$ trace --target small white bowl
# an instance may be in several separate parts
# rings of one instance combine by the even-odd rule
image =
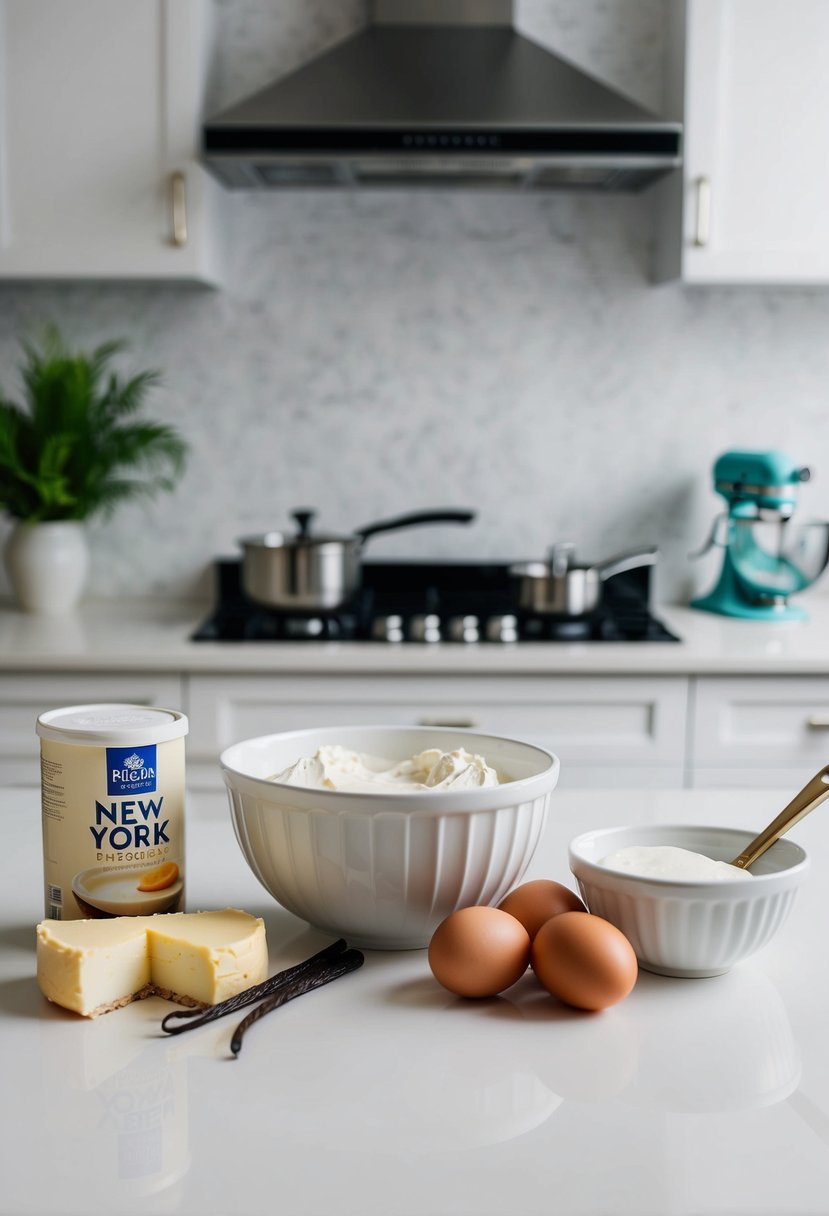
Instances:
[[[678,881],[638,877],[603,867],[599,862],[612,853],[631,846],[674,845],[720,860],[732,861],[757,833],[725,827],[686,825],[634,825],[587,832],[570,841],[569,864],[589,911],[609,920],[625,934],[635,951],[641,967],[660,974],[683,977],[703,977],[721,974],[765,945],[784,923],[810,864],[804,849],[791,841],[780,839],[750,868],[751,879],[716,882]]]
[[[557,783],[560,766],[556,755],[524,742],[457,729],[383,726],[338,726],[270,735],[242,741],[226,749],[219,757],[237,839],[252,872],[282,906],[313,925],[371,949],[425,948],[438,924],[457,907],[498,903],[525,873],[545,825],[550,796]],[[325,744],[336,744],[395,762],[434,746],[447,752],[460,747],[481,755],[508,780],[496,786],[454,791],[423,791],[400,794],[343,792],[295,787],[266,779]]]

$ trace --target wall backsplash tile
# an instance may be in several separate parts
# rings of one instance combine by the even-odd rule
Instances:
[[[78,346],[127,334],[135,364],[161,367],[165,383],[147,407],[179,427],[192,445],[188,472],[176,493],[93,526],[93,592],[104,596],[208,594],[210,560],[237,552],[236,539],[247,532],[285,525],[292,507],[315,506],[321,527],[346,530],[386,515],[421,507],[470,506],[480,510],[475,526],[430,528],[372,540],[366,556],[541,557],[552,540],[573,539],[583,556],[598,558],[638,544],[660,544],[659,593],[674,600],[711,575],[712,565],[688,563],[718,506],[709,484],[712,458],[728,445],[780,446],[815,467],[815,480],[803,489],[803,515],[829,512],[829,460],[822,425],[829,382],[829,291],[653,287],[648,280],[653,198],[394,193],[235,195],[229,201],[230,278],[222,292],[159,286],[6,286],[0,290],[0,385],[16,388],[17,338],[46,320],[55,320]],[[522,29],[657,109],[662,83],[662,0],[519,0],[516,16]],[[365,22],[368,5],[351,0],[222,0],[217,6],[220,40],[210,99],[216,108],[244,95]]]

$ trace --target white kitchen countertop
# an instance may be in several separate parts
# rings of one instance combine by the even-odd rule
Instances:
[[[211,610],[207,604],[154,600],[101,600],[88,602],[69,618],[39,617],[0,607],[0,671],[57,672],[147,671],[274,674],[295,672],[344,673],[591,674],[829,674],[829,596],[801,597],[811,616],[807,622],[760,623],[736,620],[680,607],[660,606],[655,614],[681,639],[679,643],[609,643],[597,642],[490,644],[276,643],[192,642],[189,637]]]
[[[829,819],[816,812],[791,833],[813,857],[811,871],[779,936],[752,958],[714,979],[679,980],[642,973],[628,1000],[597,1015],[568,1010],[538,989],[531,973],[501,997],[473,1003],[452,997],[431,978],[424,951],[367,954],[364,968],[267,1016],[249,1031],[238,1060],[228,1058],[232,1017],[172,1039],[161,1037],[158,1023],[170,1005],[156,997],[87,1022],[46,1003],[35,986],[34,925],[41,915],[40,809],[36,790],[2,792],[0,912],[0,1051],[4,1096],[0,1142],[0,1211],[4,1216],[184,1213],[194,1216],[323,1216],[615,1216],[757,1216],[803,1216],[826,1212],[829,1192],[829,968],[826,964],[826,926],[829,921]],[[569,882],[565,844],[585,828],[635,821],[703,821],[759,828],[787,802],[792,791],[555,792],[548,827],[528,874]],[[331,940],[280,909],[258,886],[235,843],[223,796],[201,796],[189,804],[188,866],[189,908],[235,905],[266,917],[272,972],[307,956]]]

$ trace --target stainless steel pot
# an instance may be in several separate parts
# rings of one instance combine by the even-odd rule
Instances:
[[[312,533],[313,511],[298,510],[291,513],[299,528],[295,535],[277,531],[239,539],[243,551],[242,583],[246,596],[264,606],[301,612],[335,610],[345,605],[360,586],[362,549],[368,539],[379,533],[432,523],[470,523],[475,517],[475,512],[467,510],[450,510],[414,512],[364,526],[349,535]]]
[[[600,604],[603,582],[611,576],[657,562],[658,550],[654,548],[636,550],[590,565],[579,564],[574,561],[575,546],[568,542],[553,545],[548,562],[530,562],[513,565],[509,570],[515,580],[518,605],[523,610],[537,614],[566,617],[570,619],[589,616]]]

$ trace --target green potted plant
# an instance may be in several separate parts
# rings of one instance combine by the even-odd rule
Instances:
[[[113,371],[112,360],[126,347],[124,341],[108,341],[87,354],[69,352],[56,328],[50,326],[39,343],[21,342],[25,357],[21,365],[23,400],[19,405],[0,392],[0,508],[15,522],[4,551],[7,573],[20,606],[29,611],[58,614],[72,610],[84,590],[89,566],[85,521],[96,515],[109,516],[119,504],[172,489],[185,461],[186,445],[171,427],[139,418],[147,392],[158,382],[158,372],[147,370],[128,378]]]

